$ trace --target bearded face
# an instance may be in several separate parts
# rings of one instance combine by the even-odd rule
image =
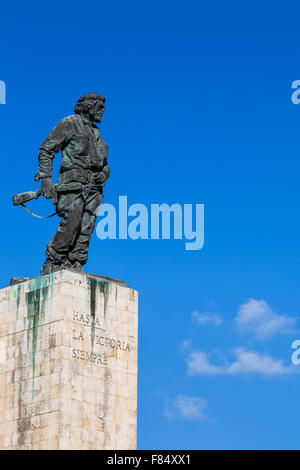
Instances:
[[[86,117],[90,122],[96,122],[100,123],[104,110],[105,97],[101,95],[93,93],[91,93],[81,97],[78,101],[76,105],[74,110],[76,114],[82,115]]]
[[[101,122],[102,116],[104,112],[105,108],[103,101],[99,100],[95,100],[90,110],[90,115],[91,121],[99,123]]]

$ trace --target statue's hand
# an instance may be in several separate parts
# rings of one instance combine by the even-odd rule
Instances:
[[[107,174],[105,172],[101,172],[97,174],[94,179],[95,179],[95,183],[97,184],[101,184],[105,183],[105,182],[108,178]]]
[[[53,183],[51,178],[49,177],[45,177],[47,178],[43,178],[41,188],[41,195],[48,199],[52,198],[54,194],[54,183]]]
[[[34,181],[40,181],[41,177],[39,173],[39,170],[34,177]]]

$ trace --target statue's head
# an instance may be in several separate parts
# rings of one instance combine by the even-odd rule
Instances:
[[[75,106],[74,112],[77,114],[86,116],[91,122],[101,122],[101,119],[104,112],[104,108],[105,98],[101,95],[94,93],[89,93],[79,98]]]

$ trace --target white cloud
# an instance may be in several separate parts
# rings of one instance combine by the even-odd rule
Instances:
[[[223,366],[214,365],[210,362],[208,354],[204,352],[200,351],[193,351],[189,356],[187,360],[188,368],[188,375],[215,375],[222,374]]]
[[[184,339],[180,345],[180,352],[185,353],[189,348],[190,350],[190,348],[192,344],[192,340],[190,339],[185,339],[185,341]]]
[[[236,361],[231,364],[227,367],[227,374],[231,375],[250,374],[258,374],[268,376],[275,376],[289,374],[294,370],[293,367],[285,365],[283,359],[277,359],[268,354],[262,354],[256,351],[248,351],[242,348],[240,348],[235,351],[236,357]]]
[[[233,351],[235,358],[231,363],[224,360],[221,365],[216,365],[211,362],[207,353],[200,351],[195,351],[190,354],[187,360],[188,370],[188,375],[209,375],[213,376],[220,375],[245,375],[256,374],[264,376],[279,376],[289,374],[295,372],[295,368],[292,366],[286,366],[283,360],[275,358],[268,354],[263,354],[257,351],[250,351],[243,348],[238,348]]]
[[[200,313],[198,311],[194,311],[192,314],[192,318],[197,321],[198,324],[205,325],[210,323],[215,326],[219,326],[223,323],[223,319],[222,315],[218,314],[214,314],[207,311]]]
[[[173,400],[167,399],[165,403],[164,415],[168,418],[176,418],[178,417],[189,420],[196,419],[208,419],[204,413],[207,403],[203,398],[197,397],[181,395],[177,395]]]
[[[258,300],[250,298],[246,303],[240,305],[235,321],[236,325],[241,332],[251,332],[260,340],[268,338],[276,334],[287,334],[292,332],[297,320],[295,317],[284,315],[280,315],[272,310],[272,309],[265,300]]]

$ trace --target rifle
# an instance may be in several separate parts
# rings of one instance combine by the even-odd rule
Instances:
[[[41,218],[47,218],[51,217],[57,213],[55,212],[56,213],[49,215],[51,216],[43,217],[38,215],[34,213],[29,209],[24,204],[34,199],[38,199],[40,197],[41,193],[41,188],[40,188],[35,191],[30,191],[16,194],[12,196],[13,205],[17,206],[20,205],[26,209],[29,213],[36,217]],[[55,184],[54,187],[54,194],[52,198],[52,200],[53,204],[57,204],[57,184]]]

